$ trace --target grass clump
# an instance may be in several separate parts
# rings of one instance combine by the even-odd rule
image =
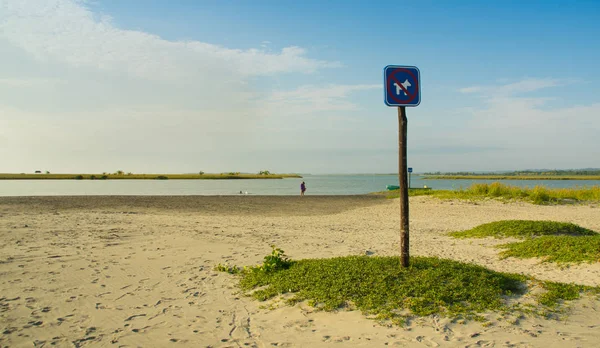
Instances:
[[[483,224],[469,230],[452,232],[448,235],[458,238],[480,238],[489,237],[502,238],[511,237],[525,239],[524,241],[499,245],[498,248],[506,249],[499,254],[503,257],[532,258],[537,256],[547,262],[567,263],[600,262],[600,235],[596,232],[571,223],[548,221],[506,220]]]
[[[223,264],[220,263],[214,267],[214,269],[215,271],[224,272],[231,274],[236,274],[240,273],[241,269],[235,265]]]
[[[241,289],[262,302],[284,294],[292,295],[285,302],[291,305],[303,301],[316,308],[328,311],[344,308],[355,308],[380,320],[388,320],[401,325],[407,318],[435,314],[453,317],[461,316],[476,319],[481,317],[476,313],[492,311],[502,311],[519,310],[519,304],[509,304],[508,299],[514,300],[527,292],[530,283],[540,287],[544,290],[533,298],[538,302],[534,307],[546,313],[556,310],[561,302],[578,298],[582,292],[599,289],[576,285],[537,281],[524,275],[496,272],[477,265],[429,257],[412,257],[410,268],[402,268],[398,257],[380,257],[352,256],[323,259],[290,260],[281,249],[272,246],[272,252],[264,258],[263,264],[253,267],[240,267],[219,264],[215,269],[239,276]]]
[[[292,264],[291,260],[286,256],[284,251],[278,248],[274,245],[271,245],[272,250],[271,254],[264,257],[264,261],[262,265],[259,270],[268,273],[281,270],[288,269]]]
[[[599,235],[595,232],[571,223],[548,221],[516,220],[503,220],[480,225],[469,230],[459,231],[449,233],[449,235],[458,238],[478,238],[491,237],[502,238],[506,237],[527,238],[550,235],[556,236],[560,235],[573,236],[588,236]]]
[[[289,268],[276,271],[266,271],[254,268],[242,274],[240,284],[243,290],[261,289],[252,292],[252,296],[260,300],[266,300],[285,293],[295,293],[295,297],[289,302],[308,300],[311,305],[326,310],[331,310],[352,305],[366,313],[390,319],[400,315],[403,310],[419,316],[437,313],[457,314],[493,310],[499,310],[504,308],[503,296],[522,293],[524,277],[519,275],[498,273],[479,266],[460,263],[455,261],[421,257],[412,258],[411,268],[403,269],[397,257],[348,256],[328,259],[316,259],[295,261],[291,263]]]
[[[543,287],[547,290],[537,297],[539,303],[544,306],[549,307],[555,307],[564,301],[574,300],[580,298],[581,293],[585,292],[598,294],[600,289],[582,285],[560,283],[556,282],[547,282],[544,282]]]
[[[525,175],[495,175],[468,174],[464,175],[426,175],[423,179],[446,180],[600,180],[600,175],[530,175],[532,174]]]
[[[535,186],[534,188],[509,186],[497,182],[490,184],[474,184],[466,190],[458,190],[459,195],[475,198],[476,197],[484,197],[520,200],[528,201],[535,204],[562,203],[570,203],[580,201],[600,201],[600,186],[595,186],[587,188],[576,188],[550,189],[544,186]]]
[[[488,198],[504,200],[513,200],[524,201],[536,204],[570,204],[578,202],[600,202],[600,186],[578,188],[550,189],[544,186],[535,186],[534,188],[510,186],[497,182],[489,184],[485,183],[481,184],[474,184],[466,189],[461,188],[457,190],[425,190],[409,192],[409,196],[413,196],[428,195],[443,199],[479,200]],[[399,191],[395,190],[388,193],[387,198],[395,198],[399,197]]]
[[[580,263],[585,262],[589,263],[596,262],[600,262],[600,235],[596,234],[595,235],[575,236],[544,236],[520,242],[499,245],[498,247],[507,249],[501,253],[501,257],[508,257],[527,258],[540,257],[546,262],[569,263]]]

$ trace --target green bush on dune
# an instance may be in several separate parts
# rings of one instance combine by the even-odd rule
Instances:
[[[444,199],[454,199],[477,200],[488,198],[504,200],[516,200],[529,202],[535,204],[570,204],[578,202],[600,202],[600,186],[595,186],[587,188],[561,189],[550,189],[543,186],[537,186],[533,188],[527,188],[505,185],[497,182],[489,184],[473,184],[468,189],[448,190],[409,190],[409,196],[416,196],[426,195]],[[386,193],[388,198],[396,198],[400,196],[397,190]]]
[[[401,268],[399,257],[382,257],[352,256],[323,259],[289,260],[281,250],[274,248],[273,253],[266,257],[264,264],[253,267],[215,266],[217,270],[239,275],[241,289],[248,295],[263,301],[288,293],[286,304],[291,305],[303,301],[316,308],[328,311],[344,308],[355,308],[377,319],[386,320],[399,324],[412,317],[435,314],[452,317],[482,318],[476,314],[491,311],[519,310],[520,306],[507,304],[507,298],[516,299],[528,291],[528,286],[540,286],[542,291],[535,297],[534,313],[540,311],[547,314],[559,310],[559,305],[562,301],[578,298],[582,292],[599,293],[600,289],[570,284],[543,282],[522,275],[496,272],[477,265],[430,257],[411,257],[411,267]]]
[[[592,235],[598,235],[593,231],[571,223],[548,221],[518,220],[503,220],[488,223],[477,226],[469,230],[459,231],[449,233],[449,235],[458,238],[478,238],[491,237],[502,238],[506,237],[527,238],[546,235],[569,235],[573,236]]]
[[[537,256],[547,262],[557,262],[562,263],[571,262],[575,263],[600,261],[600,235],[596,232],[571,223],[549,221],[507,220],[483,224],[469,230],[450,232],[449,235],[458,238],[479,238],[490,237],[501,238],[512,237],[526,239],[523,241],[499,245],[498,248],[507,249],[500,253],[502,257],[532,258]]]
[[[544,236],[525,241],[498,245],[499,248],[508,249],[500,253],[502,257],[508,257],[527,258],[540,257],[546,262],[569,263],[577,263],[588,262],[586,263],[600,262],[600,236],[596,234],[592,236]]]

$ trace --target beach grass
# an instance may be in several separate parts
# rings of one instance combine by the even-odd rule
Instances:
[[[542,186],[536,186],[533,188],[511,186],[496,182],[489,184],[474,184],[465,189],[461,188],[457,190],[417,190],[413,191],[409,190],[409,196],[415,196],[428,195],[444,199],[454,199],[479,200],[488,198],[506,200],[513,200],[526,201],[535,204],[567,204],[579,202],[600,202],[600,186],[569,188],[561,188],[553,189]],[[399,190],[394,190],[387,193],[387,198],[395,198],[399,197]]]
[[[600,180],[600,175],[422,175],[422,179],[429,180]]]
[[[233,172],[232,173],[202,174],[135,174],[131,173],[125,174],[108,173],[94,174],[18,174],[0,173],[0,180],[128,180],[141,180],[145,179],[168,180],[202,180],[237,179],[271,179],[294,178],[301,178],[301,176],[296,174],[249,174]]]
[[[501,257],[531,258],[540,257],[544,262],[567,263],[591,263],[600,262],[600,235],[596,235],[576,236],[544,236],[523,241],[499,245],[496,247],[506,249],[500,253]]]
[[[289,260],[278,248],[279,266],[274,266],[273,253],[265,258],[265,264],[243,268],[219,265],[215,269],[238,274],[242,291],[258,300],[264,301],[283,295],[287,298],[285,302],[290,305],[303,301],[315,308],[330,311],[342,308],[357,309],[373,318],[390,321],[400,325],[412,317],[436,314],[451,317],[477,317],[477,313],[516,310],[515,304],[507,300],[520,298],[535,286],[542,289],[533,297],[538,311],[548,313],[557,310],[563,301],[578,298],[582,292],[599,293],[600,289],[572,284],[563,284],[540,281],[523,275],[497,272],[477,265],[430,257],[411,257],[411,267],[402,268],[398,257],[351,256],[322,259]]]
[[[550,235],[557,236],[561,235],[572,236],[595,236],[599,234],[593,231],[571,223],[548,221],[518,220],[501,220],[480,225],[468,230],[451,232],[448,235],[458,238],[479,238],[492,237],[499,238],[512,237],[525,239],[533,237]]]
[[[546,262],[567,263],[600,262],[600,234],[596,232],[571,223],[548,221],[514,220],[503,220],[480,225],[468,230],[451,232],[448,235],[457,238],[483,238],[487,237],[504,238],[510,237],[524,239],[524,241],[503,244],[496,246],[505,250],[500,253],[500,257],[533,258],[537,257]]]

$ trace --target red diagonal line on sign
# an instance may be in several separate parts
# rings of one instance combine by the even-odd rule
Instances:
[[[401,86],[400,87],[409,98],[411,98],[413,97],[411,93],[409,93],[407,89],[400,83],[399,82],[394,76],[391,76],[391,79],[393,83],[394,81],[397,85]]]

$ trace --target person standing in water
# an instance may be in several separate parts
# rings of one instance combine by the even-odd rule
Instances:
[[[301,196],[304,196],[306,189],[306,185],[304,181],[303,181],[300,186],[301,190]]]

